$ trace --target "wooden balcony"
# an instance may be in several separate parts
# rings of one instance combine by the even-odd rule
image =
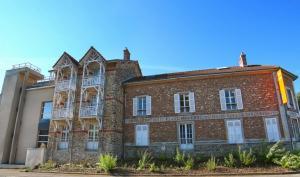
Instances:
[[[100,106],[96,106],[98,105],[94,106],[85,106],[80,108],[80,112],[79,114],[80,118],[90,118],[95,117],[95,118],[100,116],[102,113],[101,109],[100,111]]]
[[[82,79],[82,87],[89,87],[100,86],[104,86],[104,77],[97,76],[93,76],[91,77],[86,77]]]
[[[53,119],[57,120],[61,119],[61,120],[65,119],[69,119],[73,118],[73,108],[69,109],[70,108],[59,108],[61,109],[57,109],[53,110]]]
[[[58,81],[55,86],[56,87],[56,91],[64,91],[68,90],[72,89],[70,90],[74,90],[76,89],[76,85],[75,80],[61,80],[63,81]]]

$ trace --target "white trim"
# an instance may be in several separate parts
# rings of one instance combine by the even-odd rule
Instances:
[[[268,118],[264,118],[265,131],[267,140],[270,142],[275,142],[281,139],[281,135],[280,131],[279,122],[277,118],[278,117],[266,117]],[[269,119],[275,119],[276,121],[277,130],[278,136],[278,140],[273,141],[271,140],[270,139],[268,130],[267,121]]]
[[[150,144],[150,128],[149,124],[136,124],[134,128],[135,128],[135,145],[138,146],[149,146]],[[147,128],[147,136],[146,134],[147,138],[147,144],[138,144],[137,141],[137,127],[139,126],[146,126]]]
[[[229,144],[241,144],[245,142],[244,133],[243,123],[242,119],[228,119],[226,120],[225,121],[226,131],[226,135],[228,143]],[[237,140],[234,142],[230,142],[228,127],[228,122],[230,122],[231,120],[234,124],[235,121],[239,121],[240,125],[241,133],[240,131],[241,135],[241,140]],[[239,142],[240,141],[242,142]]]

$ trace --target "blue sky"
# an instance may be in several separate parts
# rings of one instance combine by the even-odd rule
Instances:
[[[300,1],[296,0],[283,1],[275,0],[226,0],[193,1],[185,0],[111,0],[107,1],[93,0],[56,0],[22,1],[0,0],[0,83],[2,83],[5,72],[11,65],[26,62],[30,62],[40,67],[45,75],[62,53],[66,51],[74,57],[79,60],[89,47],[93,46],[108,59],[121,58],[124,47],[128,47],[131,52],[133,59],[138,59],[144,75],[189,70],[212,68],[237,65],[238,58],[241,51],[246,52],[249,64],[256,64],[279,65],[300,76]],[[296,90],[300,92],[300,81],[295,81]]]

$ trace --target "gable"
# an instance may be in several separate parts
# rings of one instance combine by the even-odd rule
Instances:
[[[81,59],[80,58],[79,64],[82,65],[86,62],[90,62],[94,61],[103,62],[107,60],[93,47],[90,47],[90,48]]]
[[[65,51],[62,55],[53,66],[54,69],[58,67],[61,67],[73,65],[78,66],[78,61],[75,59],[70,55],[66,52]]]

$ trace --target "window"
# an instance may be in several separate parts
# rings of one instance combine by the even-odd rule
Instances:
[[[51,119],[52,115],[52,101],[46,101],[48,102],[44,102],[42,103],[42,107],[41,118],[44,119]]]
[[[231,90],[225,90],[225,95],[226,105],[226,109],[229,110],[236,110],[237,108],[236,98],[235,95],[235,90],[233,89],[229,89]]]
[[[183,149],[193,149],[193,131],[192,124],[190,123],[186,124],[180,124],[179,127],[180,144],[180,148]]]
[[[98,148],[98,143],[99,133],[98,126],[94,124],[90,124],[89,126],[88,135],[88,140],[86,145],[86,149],[89,150],[97,150]]]
[[[133,116],[140,116],[151,115],[151,96],[138,96],[133,98]]]
[[[136,145],[139,146],[148,146],[149,144],[149,129],[147,124],[143,125],[136,125]]]
[[[63,150],[68,149],[69,132],[68,128],[65,126],[64,127],[63,125],[61,133],[60,142],[58,144],[58,148],[59,150]]]
[[[141,96],[143,97],[138,97],[138,106],[137,113],[139,116],[146,115],[146,96]]]
[[[280,139],[278,127],[277,123],[277,119],[275,118],[266,118],[265,121],[267,133],[267,137],[270,142],[275,142],[279,140]]]
[[[174,94],[174,105],[175,113],[182,113],[191,112],[195,112],[195,107],[194,92],[190,92],[186,93],[182,93]]]
[[[219,91],[220,97],[221,110],[239,110],[243,109],[243,103],[242,99],[241,90],[239,89],[224,89]]]
[[[41,147],[42,144],[45,144],[47,147],[48,141],[48,136],[49,138],[48,132],[50,131],[46,130],[39,130],[38,139],[37,143],[37,147]]]
[[[189,100],[189,94],[180,94],[180,112],[188,112],[190,111]]]
[[[286,88],[287,92],[288,100],[288,107],[291,108],[295,108],[294,96],[293,93],[290,88]]]
[[[241,120],[227,120],[227,133],[228,141],[230,144],[234,144],[243,143],[242,128],[241,124]]]

